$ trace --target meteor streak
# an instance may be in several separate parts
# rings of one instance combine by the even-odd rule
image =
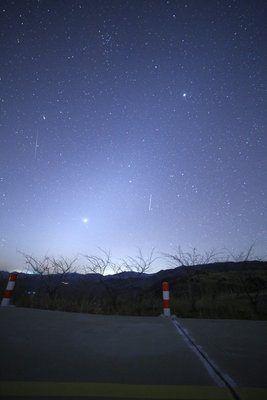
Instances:
[[[152,206],[152,194],[150,194],[149,203],[149,209],[147,210],[151,211],[152,209],[151,204]]]
[[[36,135],[35,148],[35,160],[37,155],[37,150],[39,146],[38,141],[38,131]]]

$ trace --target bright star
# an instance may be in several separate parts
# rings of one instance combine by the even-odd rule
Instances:
[[[184,99],[187,95],[186,93],[183,93],[183,94]]]
[[[86,223],[84,224],[88,223],[88,218],[83,218],[83,223]]]

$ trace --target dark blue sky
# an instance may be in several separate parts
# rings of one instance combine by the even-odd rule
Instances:
[[[1,98],[0,143],[0,268],[11,269],[23,267],[23,258],[17,250],[37,256],[52,255],[74,256],[79,253],[97,253],[97,247],[110,249],[115,259],[136,254],[138,246],[148,253],[155,246],[156,251],[173,253],[179,244],[185,249],[194,246],[201,250],[228,248],[237,253],[256,241],[255,252],[260,258],[267,253],[267,106],[267,32],[266,28],[267,6],[265,1],[165,1],[155,0],[41,1],[1,1],[1,69],[0,94]]]

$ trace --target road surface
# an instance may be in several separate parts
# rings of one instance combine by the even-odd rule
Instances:
[[[0,307],[0,357],[0,391],[1,399],[83,399],[138,399],[235,400],[244,399],[267,400],[267,322],[254,321],[200,320],[179,319],[162,317],[134,317],[104,316],[10,307]]]

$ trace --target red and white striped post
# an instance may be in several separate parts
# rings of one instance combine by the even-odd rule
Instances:
[[[164,282],[162,283],[163,295],[163,308],[164,316],[168,316],[169,317],[171,316],[170,307],[170,299],[169,288],[169,284],[168,282]]]
[[[9,306],[10,304],[13,293],[13,292],[18,274],[17,272],[12,272],[9,277],[8,283],[5,291],[4,292],[1,304],[1,306]]]

